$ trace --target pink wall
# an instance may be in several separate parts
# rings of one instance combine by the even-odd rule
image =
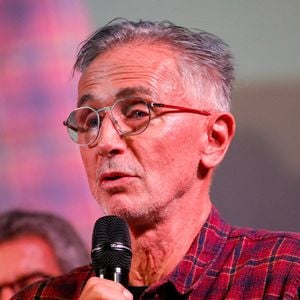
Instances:
[[[0,212],[15,208],[42,210],[56,213],[70,220],[78,230],[89,246],[92,227],[96,218],[100,216],[102,212],[90,195],[79,154],[78,147],[70,141],[62,123],[71,109],[75,108],[76,98],[76,79],[71,79],[71,71],[78,45],[90,32],[89,18],[83,1],[75,1],[63,0],[57,1],[47,0],[39,1],[21,0],[6,0],[0,2],[0,134]]]

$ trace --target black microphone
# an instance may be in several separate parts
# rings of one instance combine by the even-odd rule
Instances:
[[[96,222],[93,230],[92,247],[91,255],[92,263],[95,272],[98,277],[108,279],[120,283],[126,287],[128,286],[128,277],[131,264],[132,253],[131,248],[131,244],[128,226],[126,222],[121,218],[116,216],[111,215],[99,218]]]

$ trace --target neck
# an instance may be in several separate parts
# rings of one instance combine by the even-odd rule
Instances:
[[[203,201],[198,198],[195,203],[181,201],[176,203],[176,209],[169,211],[167,215],[162,218],[156,223],[142,226],[137,228],[130,226],[133,252],[132,264],[129,281],[131,285],[139,286],[144,285],[150,285],[158,281],[168,275],[182,259],[189,249],[196,236],[206,220],[211,210],[211,203],[208,198]]]

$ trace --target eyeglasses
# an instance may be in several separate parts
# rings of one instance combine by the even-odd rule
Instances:
[[[1,298],[1,294],[3,289],[5,288],[9,288],[16,293],[17,292],[27,286],[33,283],[43,279],[50,278],[50,275],[42,273],[43,272],[35,272],[30,274],[22,276],[15,281],[13,282],[2,284],[0,284],[0,300]]]
[[[110,118],[115,128],[119,134],[127,136],[137,135],[145,131],[152,119],[165,113],[176,113],[180,112],[185,113],[192,113],[207,116],[211,114],[208,111],[189,108],[152,102],[148,102],[141,98],[135,97],[117,100],[112,106],[104,107],[97,110],[87,106],[80,107],[71,112],[66,121],[63,122],[67,129],[69,135],[73,141],[81,146],[87,146],[93,144],[97,138],[104,118],[107,111],[110,111]],[[158,110],[166,107],[169,111],[161,112],[160,114]]]

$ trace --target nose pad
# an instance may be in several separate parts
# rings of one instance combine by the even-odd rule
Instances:
[[[106,113],[103,119],[102,120],[101,125],[99,131],[98,138],[102,136],[103,135],[105,135],[107,130],[109,134],[111,130],[112,132],[113,133],[116,133],[119,137],[120,135],[120,133],[118,129],[118,122],[110,115],[112,114]],[[100,140],[101,142],[101,139]]]
[[[106,114],[102,121],[102,122],[97,139],[95,142],[98,149],[98,153],[103,156],[111,156],[123,153],[125,151],[126,145],[126,144],[122,136],[119,132],[117,128],[117,125],[110,115],[111,114]]]

